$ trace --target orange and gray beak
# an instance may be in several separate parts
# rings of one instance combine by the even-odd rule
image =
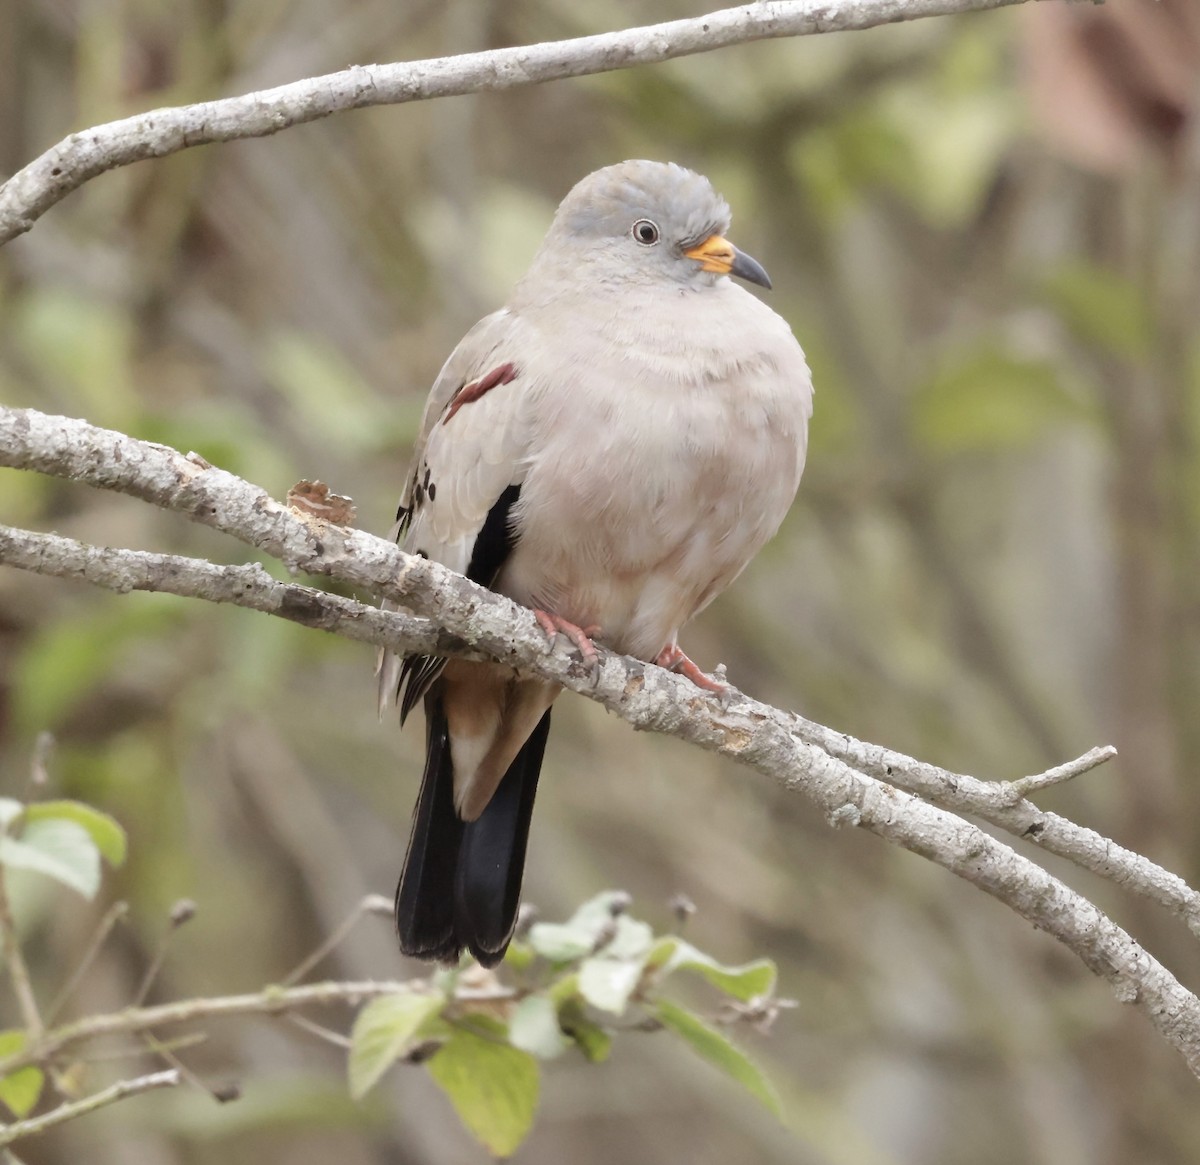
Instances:
[[[719,234],[714,234],[700,244],[683,252],[685,256],[699,262],[702,270],[735,276],[768,289],[772,286],[767,272],[755,259],[741,251]]]

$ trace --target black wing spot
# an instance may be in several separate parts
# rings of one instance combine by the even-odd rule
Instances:
[[[482,585],[490,587],[515,545],[518,537],[513,525],[511,512],[520,495],[521,484],[512,484],[505,489],[489,511],[474,544],[465,576]]]
[[[517,541],[517,533],[514,527],[512,510],[520,495],[520,484],[514,484],[507,487],[490,509],[476,539],[466,574],[468,578],[484,586],[491,586]],[[399,685],[400,718],[402,723],[441,673],[445,663],[445,658],[413,654],[402,661]],[[429,557],[423,550],[414,550],[418,556]],[[433,498],[434,486],[431,482],[428,495]],[[414,496],[421,488],[418,483]]]

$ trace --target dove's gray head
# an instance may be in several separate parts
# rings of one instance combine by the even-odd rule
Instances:
[[[617,287],[630,282],[701,286],[713,284],[721,275],[731,274],[769,288],[771,283],[763,267],[723,238],[730,225],[729,207],[703,176],[677,165],[633,159],[601,169],[582,179],[562,201],[531,273],[570,275],[594,287],[599,283]]]

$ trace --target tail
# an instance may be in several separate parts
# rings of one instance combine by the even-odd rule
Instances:
[[[550,719],[548,709],[510,766],[483,813],[474,822],[461,821],[454,807],[452,766],[448,726],[439,693],[426,695],[427,748],[425,768],[395,905],[401,949],[405,955],[442,962],[456,962],[465,947],[484,967],[499,963],[507,949],[516,921],[529,828]]]

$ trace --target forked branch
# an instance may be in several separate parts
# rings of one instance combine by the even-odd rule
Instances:
[[[1173,875],[1062,818],[1042,813],[1020,795],[1112,755],[1105,749],[1023,782],[990,785],[851,738],[735,692],[724,706],[670,671],[601,650],[598,676],[566,649],[551,651],[532,613],[429,560],[406,555],[392,543],[276,502],[263,490],[198,458],[74,420],[0,407],[0,463],[125,493],[222,531],[284,562],[291,570],[332,577],[395,601],[412,614],[394,615],[308,587],[279,583],[257,569],[218,567],[196,560],[99,548],[27,531],[5,531],[0,540],[0,562],[118,589],[157,589],[264,610],[361,641],[448,655],[479,654],[546,678],[599,702],[638,728],[665,733],[737,760],[815,802],[834,825],[860,827],[933,861],[979,887],[1064,943],[1123,1000],[1139,1007],[1200,1077],[1200,1001],[1097,907],[1034,863],[958,815],[980,815],[1021,836],[1041,841],[1049,834],[1063,855],[1165,904],[1193,924],[1197,916],[1197,894]]]

